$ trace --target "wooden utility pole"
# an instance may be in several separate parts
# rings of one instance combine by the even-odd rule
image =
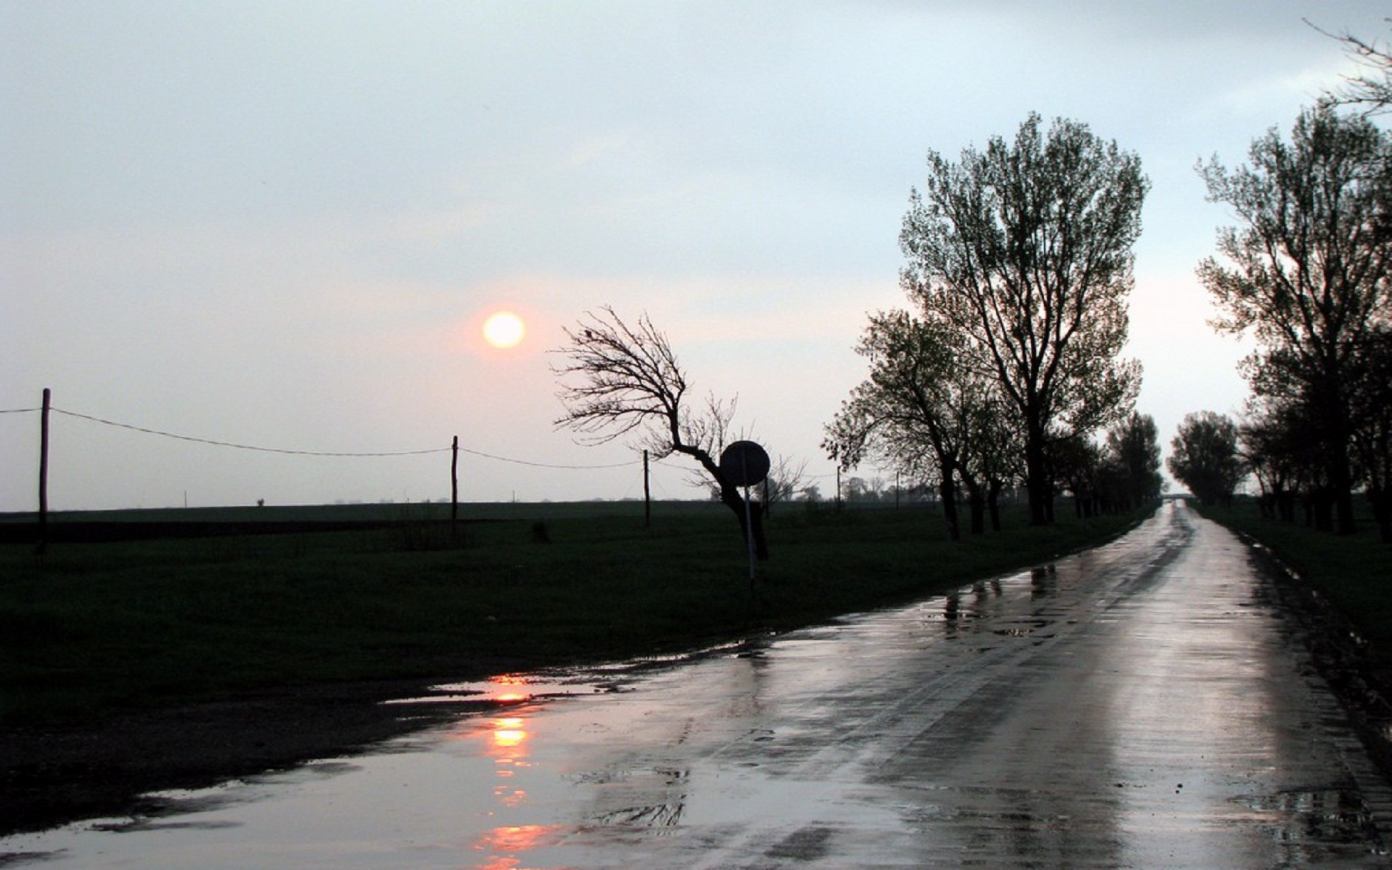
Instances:
[[[51,388],[44,388],[42,392],[41,425],[39,479],[39,512],[38,516],[39,536],[37,551],[41,555],[46,551],[47,539],[47,515],[48,509],[47,486],[51,397]]]
[[[454,531],[457,525],[458,501],[458,481],[457,477],[458,457],[458,436],[454,435],[452,443],[451,480],[451,530]]]
[[[645,449],[643,452],[643,474],[644,494],[645,516],[645,527],[650,527],[651,519],[650,484],[649,457],[649,451]]]

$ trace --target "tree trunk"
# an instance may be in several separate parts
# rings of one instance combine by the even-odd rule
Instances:
[[[985,527],[985,499],[983,489],[977,477],[968,472],[964,468],[960,473],[968,495],[968,502],[970,513],[970,527],[972,535],[978,535],[984,533]]]
[[[749,532],[746,523],[747,515],[752,524],[756,558],[760,561],[766,561],[770,558],[764,529],[762,512],[753,504],[746,515],[745,500],[742,491],[737,487],[722,485],[721,490],[721,501],[734,512],[738,519],[742,536],[747,536]]]
[[[990,519],[992,531],[997,532],[1001,531],[1001,523],[998,499],[1002,488],[999,483],[993,481],[988,488],[987,503]]]
[[[1334,531],[1333,506],[1333,500],[1331,494],[1327,488],[1321,487],[1313,495],[1314,511],[1314,523],[1316,530],[1330,532]]]
[[[1356,525],[1354,517],[1353,495],[1346,462],[1345,460],[1343,474],[1344,481],[1341,485],[1336,483],[1333,494],[1335,517],[1335,533],[1341,535],[1350,535],[1356,533]]]
[[[1379,530],[1380,540],[1384,543],[1392,544],[1392,490],[1382,488],[1374,489],[1370,487],[1367,496],[1372,505],[1373,514]]]
[[[939,491],[949,538],[953,541],[960,540],[959,520],[956,502],[956,489],[951,471],[944,471],[943,478],[940,484]]]
[[[1279,518],[1283,521],[1291,523],[1295,523],[1295,498],[1294,493],[1288,490],[1283,490],[1277,494],[1277,511]]]
[[[1325,398],[1323,416],[1326,442],[1324,446],[1327,491],[1325,500],[1331,513],[1329,529],[1340,535],[1352,534],[1356,531],[1353,506],[1353,493],[1354,479],[1349,455],[1352,426],[1348,415],[1350,411],[1337,363],[1331,360],[1326,367],[1327,374],[1324,386]]]
[[[1052,522],[1049,471],[1045,455],[1042,435],[1031,431],[1027,434],[1026,455],[1026,483],[1030,512],[1030,523],[1035,526],[1046,525]]]

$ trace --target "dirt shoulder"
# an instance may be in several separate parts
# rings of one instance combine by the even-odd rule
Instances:
[[[313,759],[349,754],[376,742],[435,724],[461,712],[460,705],[383,705],[384,700],[418,695],[435,681],[413,681],[334,684],[259,692],[232,699],[115,714],[100,722],[60,727],[0,726],[0,835],[39,830],[83,819],[134,813],[158,814],[158,802],[140,796],[155,790],[208,787],[225,780],[294,766]]]

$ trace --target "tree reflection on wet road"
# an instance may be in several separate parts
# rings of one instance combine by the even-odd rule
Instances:
[[[122,828],[89,824],[0,841],[0,853],[43,854],[49,866],[613,867],[947,866],[1192,867],[1382,865],[1390,796],[1237,539],[1178,504],[1168,504],[1135,531],[1109,546],[901,609],[864,615],[663,667],[614,668],[548,678],[558,685],[519,694],[519,703],[389,744],[323,775],[310,768],[188,796],[191,813]]]

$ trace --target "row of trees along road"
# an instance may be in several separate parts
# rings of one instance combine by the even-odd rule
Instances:
[[[1127,418],[1140,384],[1140,365],[1120,357],[1128,329],[1127,301],[1132,285],[1133,246],[1141,231],[1140,214],[1147,186],[1138,157],[1096,137],[1084,124],[1060,119],[1044,131],[1039,115],[1030,115],[1011,142],[995,136],[982,152],[967,148],[956,163],[930,151],[925,189],[913,192],[899,240],[907,261],[900,282],[914,310],[873,314],[857,348],[871,370],[827,426],[823,448],[846,469],[870,456],[937,479],[950,534],[957,535],[956,502],[959,483],[967,492],[974,532],[981,530],[980,505],[985,504],[995,520],[995,498],[1009,481],[1024,480],[1033,524],[1053,522],[1055,493],[1060,480],[1070,487],[1082,512],[1159,492],[1158,449],[1142,451],[1152,465],[1137,477],[1144,485],[1105,486],[1102,478],[1125,460],[1108,461],[1091,436],[1109,424],[1124,423],[1132,432],[1116,431],[1116,445],[1147,434],[1154,445],[1154,425],[1139,417]]]
[[[1392,267],[1392,138],[1362,115],[1345,112],[1328,102],[1300,114],[1287,141],[1274,129],[1252,143],[1248,164],[1230,170],[1215,159],[1200,167],[1212,200],[1229,205],[1240,224],[1220,231],[1217,256],[1203,260],[1198,273],[1222,314],[1213,324],[1223,331],[1254,334],[1259,347],[1241,364],[1252,393],[1239,435],[1243,457],[1262,489],[1264,510],[1292,520],[1297,492],[1318,528],[1345,534],[1355,531],[1354,492],[1361,487],[1370,499],[1384,538],[1392,541]]]
[[[1252,391],[1241,424],[1209,412],[1188,415],[1175,436],[1170,470],[1205,502],[1227,498],[1248,472],[1259,484],[1264,515],[1293,522],[1297,500],[1309,525],[1347,535],[1355,530],[1354,495],[1360,487],[1368,497],[1384,541],[1392,542],[1392,255],[1392,138],[1369,119],[1392,108],[1392,55],[1378,45],[1348,34],[1338,37],[1364,72],[1298,116],[1287,142],[1274,128],[1251,144],[1248,164],[1230,170],[1214,159],[1199,167],[1212,201],[1229,205],[1240,223],[1219,232],[1218,255],[1202,261],[1197,272],[1221,313],[1214,324],[1219,330],[1255,336],[1258,347],[1241,365]]]

